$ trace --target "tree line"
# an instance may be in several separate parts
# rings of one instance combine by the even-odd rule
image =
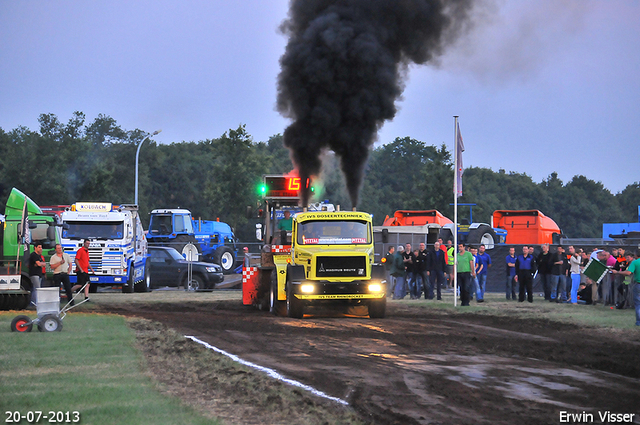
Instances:
[[[123,130],[112,117],[101,115],[89,124],[82,112],[75,112],[67,123],[62,123],[53,113],[39,116],[39,132],[22,127],[7,131],[0,128],[0,202],[5,202],[12,187],[20,189],[40,205],[63,205],[81,201],[134,203],[135,155],[138,144],[144,141],[139,160],[139,203],[143,222],[148,225],[148,213],[155,208],[188,208],[195,218],[219,219],[230,224],[242,240],[252,241],[256,219],[247,217],[247,206],[259,207],[260,199],[257,189],[264,174],[284,174],[294,169],[287,150],[283,145],[280,133],[260,142],[254,141],[243,125],[227,131],[219,137],[202,141],[159,144],[146,138],[150,135],[140,130]],[[473,203],[473,221],[490,222],[491,213],[497,209],[537,209],[554,219],[568,237],[600,237],[604,222],[636,222],[640,195],[640,182],[630,183],[621,193],[613,194],[600,183],[579,174],[564,184],[555,173],[536,183],[527,174],[473,167],[464,170],[462,203]],[[436,146],[408,137],[403,137],[373,149],[365,172],[358,209],[374,214],[374,223],[380,225],[385,217],[400,209],[436,209],[451,218],[453,214],[453,171],[452,156],[445,145]],[[345,208],[351,207],[337,159],[330,151],[324,155],[322,174],[316,185],[316,200],[326,199]],[[468,218],[468,210],[459,208],[459,218]]]

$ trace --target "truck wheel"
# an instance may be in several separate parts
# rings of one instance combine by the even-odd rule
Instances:
[[[11,323],[11,332],[32,332],[33,323],[29,316],[21,315],[14,318]]]
[[[122,286],[122,293],[133,293],[134,291],[134,273],[133,266],[131,266],[130,271],[128,277],[128,281],[126,285],[124,283]]]
[[[175,241],[171,245],[186,258],[186,253],[185,246],[191,242],[196,248],[199,254],[203,253],[202,252],[200,244],[194,236],[186,235],[180,235],[175,238]]]
[[[14,295],[12,294],[3,294],[4,300],[2,307],[3,310],[12,310],[13,308],[13,301]]]
[[[372,319],[381,318],[385,318],[386,308],[386,297],[381,298],[383,299],[373,301],[373,299],[369,304],[369,317]]]
[[[271,275],[270,296],[270,301],[269,305],[271,313],[277,316],[284,316],[286,312],[286,302],[280,301],[277,298],[277,273],[275,269],[274,269]]]
[[[292,289],[293,284],[287,283],[287,293],[286,308],[287,316],[293,318],[302,319],[304,314],[303,311],[303,306],[302,301],[295,298]]]
[[[30,295],[28,294],[18,294],[16,298],[16,303],[14,307],[15,309],[19,310],[23,310],[29,305],[30,301]]]
[[[24,276],[21,276],[20,279],[20,283],[21,289],[27,291],[31,292],[33,291],[33,287],[32,283],[30,279]]]
[[[51,314],[47,314],[42,317],[38,323],[38,327],[39,331],[44,332],[58,332],[62,330],[62,322],[57,315]]]
[[[235,263],[235,258],[233,252],[229,247],[225,246],[221,246],[216,249],[213,257],[214,263],[219,265],[222,267],[223,273],[227,274],[233,271]]]
[[[143,278],[140,282],[135,283],[134,288],[135,288],[135,292],[148,292],[151,290],[150,287],[149,265],[146,261],[144,269]]]
[[[150,267],[148,262],[146,262],[145,267],[144,281],[145,281],[146,292],[150,292],[152,291],[151,284]]]
[[[469,245],[478,246],[484,244],[486,249],[493,249],[495,244],[498,239],[494,230],[490,226],[485,224],[481,224],[476,228],[470,230],[468,235],[467,242]]]

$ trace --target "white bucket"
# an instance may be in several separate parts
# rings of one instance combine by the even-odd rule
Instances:
[[[60,308],[59,288],[37,288],[37,313],[39,317],[46,314],[59,314]]]

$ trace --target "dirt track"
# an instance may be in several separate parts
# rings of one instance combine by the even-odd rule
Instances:
[[[640,333],[620,334],[594,329],[579,332],[572,326],[537,320],[525,320],[472,314],[456,315],[444,312],[424,312],[390,301],[387,319],[377,320],[338,314],[328,311],[317,311],[301,320],[278,317],[242,306],[236,299],[209,303],[101,305],[105,310],[159,321],[187,335],[191,335],[251,362],[275,369],[287,377],[301,381],[331,395],[348,401],[367,422],[409,424],[561,424],[561,412],[576,413],[589,412],[594,415],[594,423],[601,423],[597,412],[633,413],[633,423],[640,423]]]

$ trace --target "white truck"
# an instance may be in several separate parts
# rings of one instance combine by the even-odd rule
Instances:
[[[62,220],[65,225],[62,234],[62,247],[73,259],[86,238],[90,240],[89,255],[90,263],[95,273],[90,275],[91,286],[122,286],[123,293],[150,291],[150,280],[146,239],[136,205],[121,205],[115,206],[110,203],[79,202],[72,205],[62,213]],[[74,261],[74,270],[70,278],[72,284],[77,281]]]

